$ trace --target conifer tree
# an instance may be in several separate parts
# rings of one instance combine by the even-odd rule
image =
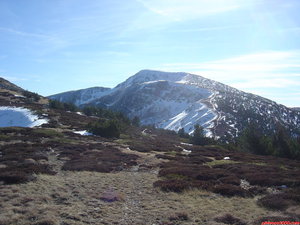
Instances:
[[[194,131],[192,136],[191,137],[191,143],[197,145],[203,145],[207,144],[207,141],[204,134],[204,130],[203,127],[202,127],[198,124],[197,123],[194,127]]]

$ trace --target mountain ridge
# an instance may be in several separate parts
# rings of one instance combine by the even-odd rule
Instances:
[[[1,77],[0,78],[0,88],[3,89],[9,90],[12,91],[21,92],[19,91],[23,91],[25,90],[20,87]]]
[[[273,101],[254,94],[244,92],[237,89],[213,80],[208,79],[201,76],[182,72],[168,72],[148,70],[142,70],[108,91],[100,93],[99,97],[91,98],[84,103],[77,100],[83,96],[75,97],[73,102],[79,106],[91,105],[108,108],[114,110],[121,111],[131,118],[135,116],[140,117],[142,124],[146,125],[153,124],[157,127],[177,131],[183,127],[188,134],[193,132],[194,125],[198,123],[205,128],[207,136],[212,136],[218,139],[229,139],[236,138],[246,126],[252,123],[258,124],[260,130],[264,133],[271,133],[275,130],[279,123],[292,133],[298,132],[300,121],[300,113]],[[57,94],[48,97],[58,100],[65,101],[61,94]]]

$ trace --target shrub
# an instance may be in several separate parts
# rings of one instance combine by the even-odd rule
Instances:
[[[174,180],[164,180],[156,181],[153,185],[155,186],[153,187],[158,187],[162,190],[168,192],[168,191],[175,192],[179,192],[179,193],[186,189],[190,188],[192,184],[184,180],[172,179]]]
[[[283,210],[287,208],[292,205],[296,205],[299,204],[300,200],[300,195],[299,190],[289,190],[285,192],[277,194],[271,194],[267,195],[262,198],[260,198],[257,202],[258,205],[269,209],[276,210]]]
[[[266,208],[274,210],[283,210],[287,208],[289,204],[287,199],[283,199],[280,195],[276,194],[278,195],[268,195],[264,197],[259,199],[257,202],[257,204]]]
[[[118,126],[118,122],[115,120],[107,120],[103,122],[99,120],[99,121],[92,123],[91,122],[88,126],[88,131],[96,135],[100,135],[100,136],[108,138],[112,138],[114,137],[119,138],[120,136],[120,130]]]
[[[31,175],[21,171],[7,171],[0,173],[0,181],[3,181],[5,185],[6,184],[17,184],[26,182],[34,180],[35,178]]]
[[[228,175],[230,176],[223,177],[219,179],[220,182],[234,185],[240,185],[240,179],[233,175]]]
[[[189,134],[185,132],[184,128],[180,128],[182,129],[179,129],[177,135],[178,133],[179,137],[184,138],[190,138]]]
[[[240,187],[235,185],[229,184],[221,184],[219,185],[218,185],[213,188],[213,192],[216,193],[226,196],[233,196],[237,195],[242,196],[246,196],[247,192]]]
[[[79,108],[75,105],[72,103],[61,102],[57,100],[51,100],[50,98],[49,103],[49,107],[54,109],[58,109],[66,111],[70,111],[72,112],[79,111]]]
[[[36,93],[24,90],[22,94],[30,101],[34,101],[36,102],[40,100],[40,96]]]
[[[104,172],[119,171],[128,168],[128,167],[136,165],[136,159],[139,157],[136,155],[123,153],[118,149],[106,146],[98,145],[86,145],[88,146],[82,145],[83,146],[77,145],[65,146],[61,147],[61,151],[60,158],[67,157],[71,160],[66,161],[62,168],[63,170],[80,171],[91,171]]]
[[[215,221],[218,222],[226,224],[235,225],[246,225],[247,223],[238,218],[235,217],[230,214],[225,214],[225,215],[218,217],[214,218]]]
[[[48,160],[47,156],[45,152],[45,148],[41,145],[37,144],[32,144],[18,143],[16,144],[6,145],[3,147],[0,146],[0,151],[4,154],[0,158],[0,163],[4,162],[2,163],[6,166],[0,169],[0,181],[2,181],[6,184],[22,183],[34,180],[36,178],[32,175],[41,173],[54,175],[55,173],[52,168],[49,164],[39,163],[38,160]]]
[[[132,125],[138,127],[140,126],[140,121],[139,117],[135,116],[132,120]]]
[[[169,220],[172,221],[187,221],[188,219],[188,214],[185,212],[178,212],[173,215],[169,217]]]

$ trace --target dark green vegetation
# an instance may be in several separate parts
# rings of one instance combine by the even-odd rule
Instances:
[[[201,145],[201,146],[214,144],[215,145],[224,146],[227,148],[232,149],[236,151],[246,152],[261,155],[270,155],[287,158],[294,159],[300,159],[300,136],[298,135],[289,133],[282,125],[278,125],[276,129],[272,135],[264,135],[261,131],[257,129],[258,125],[251,123],[242,133],[240,137],[225,144],[222,142],[214,140],[213,138],[205,137],[204,131],[202,127],[196,124],[194,133],[190,135],[185,132],[183,128],[179,130],[177,134],[182,138],[189,140],[189,143],[196,145]]]
[[[205,145],[214,144],[217,142],[212,138],[206,137],[205,134],[203,127],[202,127],[197,124],[194,127],[194,131],[192,135],[190,137],[190,143],[196,145]]]
[[[38,102],[41,98],[41,96],[36,93],[24,90],[22,93],[23,95],[27,100],[27,101],[32,102]]]
[[[134,117],[132,121],[123,114],[119,112],[115,112],[110,110],[99,108],[92,106],[86,106],[82,108],[77,107],[71,103],[66,103],[60,102],[56,100],[49,100],[49,107],[52,109],[56,109],[73,112],[79,112],[83,114],[88,117],[95,117],[100,118],[96,121],[92,121],[86,125],[86,129],[93,134],[108,138],[119,138],[121,132],[125,132],[128,127],[132,125],[135,126],[139,126],[139,117]]]
[[[88,125],[88,131],[94,134],[94,135],[98,135],[103,137],[112,138],[114,137],[119,138],[120,136],[120,127],[117,120],[100,120],[99,121],[92,123]]]
[[[251,152],[252,153],[262,155],[271,155],[288,158],[295,159],[300,159],[300,136],[296,135],[292,136],[282,125],[278,125],[275,131],[272,135],[265,135],[258,130],[256,124],[250,124],[244,131],[237,141],[236,146],[243,151]]]
[[[74,105],[75,104],[69,103],[65,103],[55,100],[49,100],[49,107],[53,109],[57,109],[62,110],[74,112],[79,111],[79,108]]]

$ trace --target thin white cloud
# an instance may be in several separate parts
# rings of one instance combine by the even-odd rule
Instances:
[[[289,76],[294,77],[298,77],[300,72],[300,51],[268,51],[253,54],[249,54],[220,60],[211,61],[200,63],[171,63],[162,65],[163,69],[180,71],[184,71],[193,72],[200,75],[205,75],[212,79],[230,80],[234,81],[238,79],[242,79],[251,78],[249,79],[258,78],[262,79],[265,78],[284,77]]]
[[[235,10],[239,8],[243,5],[245,1],[237,0],[183,0],[185,1],[179,0],[136,0],[141,3],[149,10],[154,13],[159,15],[176,21],[192,19],[203,16],[213,15],[229,11]]]
[[[63,48],[70,45],[70,43],[69,42],[58,35],[50,35],[41,33],[37,33],[24,31],[13,29],[12,28],[0,27],[0,32],[17,36],[24,38],[26,41],[26,39],[35,46],[42,46],[42,48],[40,47],[38,48],[37,52],[41,53],[45,51],[46,52],[58,49]]]
[[[11,82],[25,81],[29,79],[26,78],[22,78],[11,76],[0,76],[3,78]]]
[[[300,90],[300,50],[296,51],[269,51],[243,55],[235,57],[200,63],[175,63],[163,64],[159,69],[169,71],[183,71],[201,75],[202,76],[222,82],[242,90],[258,94],[263,90],[266,93],[263,95],[277,101],[282,101],[284,98],[279,95],[285,92],[294,96],[290,101],[289,105],[297,104],[297,102],[293,103],[292,101],[299,98],[299,91],[294,90]],[[274,90],[280,90],[280,93],[276,94],[275,95]]]
[[[258,79],[246,80],[242,82],[240,82],[232,83],[231,85],[237,88],[242,89],[252,89],[253,87],[258,88],[287,88],[293,86],[299,86],[300,88],[300,81],[297,81],[289,79],[285,79],[281,78],[281,79],[276,78],[274,79]]]
[[[214,31],[223,30],[232,29],[240,27],[241,26],[235,26],[231,25],[233,26],[222,26],[208,27],[204,27],[189,29],[184,29],[172,30],[169,32],[197,32],[210,31]]]
[[[253,89],[252,88],[251,93],[259,95],[272,100],[278,103],[284,104],[285,106],[292,107],[300,107],[300,93],[298,92],[294,92],[286,91],[286,90],[282,92],[277,92],[276,89],[263,89],[257,88],[259,89]]]
[[[40,38],[54,38],[52,37],[47,35],[35,33],[26,32],[13,29],[10,28],[0,27],[0,32],[4,32],[9,33],[16,35],[27,37]]]

